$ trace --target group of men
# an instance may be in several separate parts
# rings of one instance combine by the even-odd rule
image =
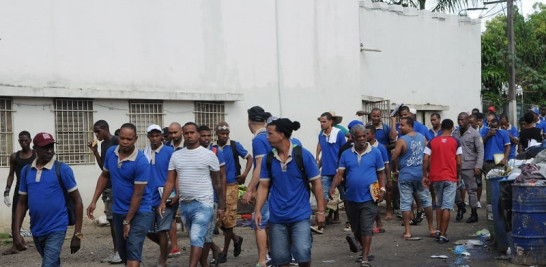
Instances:
[[[518,131],[502,116],[498,120],[490,108],[484,127],[480,129],[480,114],[459,113],[456,127],[451,119],[443,119],[436,113],[431,116],[432,130],[415,120],[413,111],[407,106],[400,106],[391,117],[392,128],[382,122],[381,109],[374,108],[369,115],[367,124],[353,120],[346,129],[340,125],[341,117],[326,111],[318,118],[321,127],[315,157],[291,134],[300,128],[299,122],[284,118],[276,118],[257,105],[247,110],[249,130],[254,134],[251,155],[240,143],[229,139],[230,127],[224,121],[215,126],[216,143],[212,142],[210,128],[190,122],[183,125],[173,122],[165,131],[158,124],[147,127],[148,146],[142,151],[134,147],[138,138],[135,125],[128,123],[121,125],[118,136],[111,135],[106,121],[95,122],[94,133],[100,142],[100,154],[97,142],[90,142],[89,146],[101,170],[92,200],[87,209],[87,216],[93,220],[96,203],[101,195],[105,205],[105,212],[111,227],[114,253],[105,260],[111,263],[123,262],[128,266],[140,266],[143,243],[147,237],[160,246],[159,265],[166,266],[167,255],[179,253],[174,220],[178,211],[190,237],[189,266],[208,266],[209,249],[213,255],[212,265],[226,262],[229,245],[233,241],[235,258],[240,254],[243,238],[234,233],[237,209],[238,187],[254,167],[247,191],[241,198],[244,203],[256,203],[251,226],[255,231],[258,254],[257,266],[277,265],[286,266],[295,261],[301,266],[311,266],[312,230],[321,234],[326,223],[326,209],[329,199],[338,192],[347,212],[347,228],[354,233],[346,237],[352,252],[362,249],[361,266],[369,266],[372,235],[383,231],[377,203],[387,199],[386,220],[392,220],[395,207],[399,207],[405,228],[403,239],[413,239],[410,226],[417,224],[426,215],[430,235],[442,243],[449,242],[447,231],[454,204],[458,206],[457,221],[461,220],[465,211],[465,193],[472,211],[467,223],[476,222],[482,173],[498,164],[505,164],[518,144]],[[32,140],[28,132],[21,132],[19,139],[22,149],[10,157],[10,174],[4,196],[7,205],[14,172],[18,178],[14,200],[12,228],[14,244],[10,251],[14,253],[27,247],[19,233],[27,208],[30,214],[33,237],[45,266],[60,266],[59,254],[69,223],[68,199],[74,201],[75,231],[71,240],[71,253],[80,249],[83,206],[72,170],[55,159],[53,135],[39,132]],[[222,249],[213,243],[212,234],[217,225],[224,233],[224,245]],[[311,226],[312,209],[309,200],[312,192],[317,201],[315,226]],[[525,114],[526,128],[538,127],[537,116]],[[57,199],[46,210],[40,204],[45,199]],[[238,158],[245,158],[247,163],[242,173]],[[529,130],[529,138],[538,142],[533,134],[535,130]],[[340,219],[333,213],[329,223]],[[433,224],[434,209],[436,213],[436,228]]]

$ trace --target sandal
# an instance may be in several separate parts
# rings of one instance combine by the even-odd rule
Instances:
[[[373,233],[377,233],[375,234],[380,233],[385,233],[385,229],[381,228],[377,228],[377,227],[373,229]]]
[[[363,267],[371,267],[371,265],[369,261],[362,261],[360,266]]]

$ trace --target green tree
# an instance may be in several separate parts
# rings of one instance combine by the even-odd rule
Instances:
[[[452,12],[454,13],[467,7],[471,5],[476,5],[478,2],[478,0],[433,0],[433,7],[429,10],[436,12]],[[427,0],[371,0],[377,2],[385,2],[391,4],[414,7],[423,10],[425,9]]]
[[[515,53],[516,84],[520,85],[523,90],[525,103],[546,104],[546,5],[539,3],[534,6],[536,11],[526,19],[515,8],[514,19]],[[489,101],[499,106],[507,102],[507,92],[503,91],[503,83],[505,87],[508,82],[508,72],[507,72],[509,57],[507,45],[506,24],[506,17],[501,15],[494,18],[486,24],[486,30],[482,35],[481,39],[482,57],[482,95],[484,100]]]

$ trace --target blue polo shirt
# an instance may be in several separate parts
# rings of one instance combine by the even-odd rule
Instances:
[[[415,136],[405,135],[399,137],[406,142],[406,151],[400,155],[399,164],[399,181],[409,181],[422,180],[422,165],[426,140],[424,136],[417,132]]]
[[[390,145],[390,141],[389,134],[391,129],[390,126],[385,124],[381,123],[381,126],[377,127],[376,126],[376,131],[375,136],[376,140],[385,147]],[[391,155],[391,151],[389,150],[387,150],[387,154],[390,160]]]
[[[275,223],[293,223],[309,218],[312,214],[306,182],[303,178],[294,159],[293,145],[291,142],[289,154],[292,155],[287,159],[286,163],[282,163],[278,157],[277,151],[273,149],[274,157],[271,166],[271,173],[267,168],[266,160],[262,160],[260,175],[260,181],[267,181],[272,179],[272,184],[270,188],[269,195],[270,222]],[[302,154],[305,172],[310,181],[318,179],[320,175],[315,159],[309,151],[302,147]]]
[[[224,155],[226,175],[226,183],[231,184],[236,183],[237,173],[236,167],[235,160],[231,146],[230,140],[228,140],[224,146],[216,145]],[[238,157],[246,158],[249,154],[247,150],[238,142],[235,142],[236,152]]]
[[[430,135],[429,130],[427,127],[418,121],[414,120],[414,125],[413,130],[421,134],[425,137],[428,142],[430,140],[434,137]],[[396,131],[400,138],[399,124],[398,122],[396,125]]]
[[[327,136],[322,132],[318,135],[319,145],[320,143],[322,157],[321,158],[322,166],[321,175],[335,175],[337,168],[338,154],[339,150],[346,142],[345,136],[341,130],[338,130],[336,136],[330,138],[335,138],[335,142],[329,141]]]
[[[505,151],[504,145],[510,145],[510,140],[507,131],[502,129],[497,129],[495,135],[488,138],[487,142],[484,145],[484,161],[494,161],[494,154],[504,154],[504,149]],[[489,127],[484,127],[480,132],[482,138],[486,136],[489,130]]]
[[[436,134],[433,129],[429,129],[428,132],[428,134],[431,139],[438,136],[442,135],[443,131],[440,129]]]
[[[262,128],[257,131],[252,141],[252,154],[254,155],[253,162],[254,168],[256,168],[256,159],[262,157],[266,156],[272,149],[267,139],[267,132],[265,128]]]
[[[348,201],[360,203],[373,200],[371,198],[369,186],[377,181],[377,172],[384,170],[385,163],[380,151],[377,148],[373,147],[369,143],[366,149],[360,156],[354,148],[354,146],[349,150],[344,151],[340,159],[339,169],[345,170],[346,179],[345,188],[345,194]]]
[[[159,206],[162,196],[157,189],[160,187],[164,187],[167,180],[168,169],[169,163],[171,156],[174,151],[173,146],[161,145],[159,148],[152,152],[151,158],[146,157],[150,165],[150,176],[147,187],[149,188],[151,195],[151,205],[155,207]]]
[[[135,148],[131,155],[121,161],[119,159],[119,146],[113,146],[108,149],[104,166],[104,171],[109,172],[112,184],[113,196],[113,201],[112,212],[118,214],[125,214],[128,212],[134,191],[134,184],[147,184],[150,174],[150,165],[146,157],[143,152]],[[147,186],[144,191],[138,212],[151,212],[151,194],[150,190]]]
[[[541,132],[546,133],[546,122],[538,120],[540,121],[536,123],[535,126],[537,128],[543,129],[541,130],[543,131]]]
[[[385,164],[389,164],[390,160],[390,158],[387,152],[387,150],[384,145],[380,144],[376,139],[376,142],[371,146],[379,150],[381,154],[383,161]]]
[[[27,202],[30,218],[30,230],[34,236],[42,236],[54,232],[67,231],[68,223],[68,215],[63,192],[58,180],[54,163],[56,158],[54,158],[49,162],[40,171],[36,167],[36,160],[33,161],[27,174],[28,165],[23,168],[21,172],[20,184],[18,193],[22,195],[27,195]],[[60,172],[63,183],[68,192],[72,192],[78,189],[72,169],[67,165],[63,163]]]
[[[519,133],[518,129],[514,126],[510,124],[507,130],[506,131],[511,135],[514,137],[519,139]],[[511,143],[511,147],[508,159],[515,159],[516,155],[516,150],[517,144],[513,144],[510,142]]]

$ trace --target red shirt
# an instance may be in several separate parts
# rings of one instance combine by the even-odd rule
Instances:
[[[451,136],[439,136],[434,138],[430,141],[425,149],[424,153],[430,156],[430,169],[429,176],[430,182],[450,181],[457,182],[457,165],[456,156],[462,154],[462,148],[459,140]]]

